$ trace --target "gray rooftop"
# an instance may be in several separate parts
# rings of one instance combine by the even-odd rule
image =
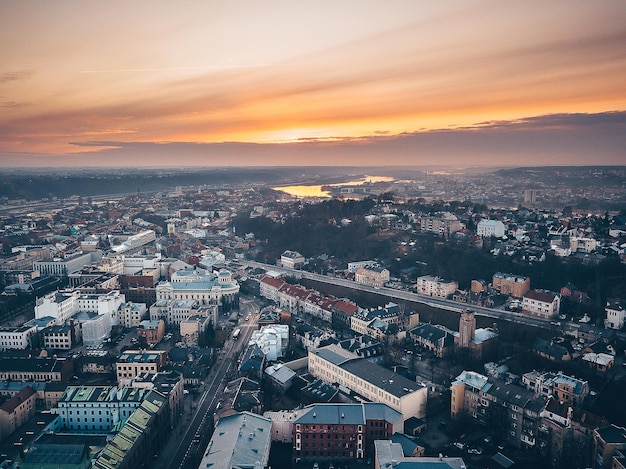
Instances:
[[[400,375],[380,366],[363,359],[348,362],[341,365],[341,368],[355,375],[381,389],[383,389],[393,395],[400,398],[425,387]]]
[[[221,418],[216,425],[213,435],[198,467],[215,469],[254,468],[256,462],[260,463],[260,467],[266,467],[268,462],[271,440],[271,420],[248,412],[244,412]]]

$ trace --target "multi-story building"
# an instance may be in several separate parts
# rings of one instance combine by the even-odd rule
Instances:
[[[165,325],[164,320],[161,319],[157,320],[147,320],[141,321],[137,329],[137,337],[145,340],[148,345],[156,344],[164,337],[165,331]]]
[[[379,265],[373,265],[361,267],[355,272],[355,281],[358,283],[378,287],[382,287],[389,281],[390,275],[389,270]]]
[[[4,438],[13,433],[16,429],[20,427],[35,415],[36,407],[36,399],[37,395],[34,389],[28,386],[17,394],[0,405],[0,435]]]
[[[347,267],[348,272],[352,273],[356,273],[358,269],[362,267],[366,267],[377,264],[376,261],[370,260],[368,260],[364,261],[348,262]]]
[[[43,275],[62,277],[67,277],[69,273],[77,272],[85,266],[93,262],[95,262],[102,257],[102,250],[93,250],[83,253],[82,251],[69,255],[64,258],[37,261],[33,263],[33,270],[38,270]]]
[[[127,420],[125,424],[120,430],[97,456],[94,461],[92,467],[96,469],[132,469],[140,467],[150,467],[154,462],[155,455],[159,454],[171,436],[171,427],[169,419],[169,411],[168,398],[155,390],[150,390],[137,409]]]
[[[347,351],[336,345],[330,345],[314,350],[310,350],[308,354],[308,369],[313,376],[329,383],[337,383],[369,401],[383,403],[402,414],[404,420],[414,417],[423,418],[426,414],[427,388],[402,376],[366,360],[353,353]]]
[[[483,237],[492,237],[501,238],[505,235],[505,231],[506,227],[501,221],[497,220],[492,220],[482,219],[477,225],[477,235]]]
[[[616,452],[626,450],[626,428],[612,425],[596,429],[594,432],[594,469],[607,469],[617,467],[613,465],[613,460]]]
[[[35,318],[50,317],[54,317],[57,325],[62,325],[79,312],[94,313],[100,316],[107,316],[110,324],[114,325],[118,324],[118,312],[121,306],[125,301],[125,296],[118,291],[112,291],[105,294],[82,294],[76,290],[71,291],[66,290],[53,292],[37,299],[35,310]]]
[[[60,358],[40,358],[3,356],[0,360],[0,381],[4,380],[23,381],[59,381],[66,380],[73,374],[73,366],[72,361]]]
[[[580,252],[585,253],[590,253],[596,250],[597,246],[597,242],[595,238],[580,237],[576,237],[572,236],[569,238],[570,244],[570,249],[572,253]]]
[[[441,358],[449,354],[453,349],[455,341],[455,333],[441,325],[426,323],[419,325],[408,331],[407,336],[411,338],[414,344],[432,352],[436,356]]]
[[[450,213],[441,213],[431,216],[423,216],[419,219],[420,229],[424,231],[447,235],[454,233],[463,229],[463,225],[456,216]]]
[[[445,298],[454,293],[458,288],[458,282],[441,278],[436,276],[426,275],[427,276],[418,277],[416,286],[418,294],[441,298]]]
[[[593,434],[596,428],[605,427],[609,422],[604,418],[579,408],[574,408],[569,404],[550,397],[545,409],[541,414],[541,425],[538,432],[549,435],[548,444],[548,452],[550,460],[554,467],[592,467]]]
[[[62,325],[78,311],[78,298],[81,294],[77,291],[56,291],[39,298],[36,300],[35,313],[35,318],[51,317],[55,318],[56,324]]]
[[[419,457],[405,456],[402,444],[387,440],[380,439],[374,442],[375,448],[373,469],[385,469],[392,468],[397,466],[403,468],[420,468],[453,469],[466,469],[466,465],[463,459],[459,457],[446,457],[442,456],[434,457]]]
[[[237,308],[239,304],[239,292],[240,288],[237,282],[233,280],[229,271],[223,270],[216,274],[205,274],[186,269],[174,273],[171,277],[171,281],[161,282],[156,286],[157,303],[160,300],[179,300],[196,301],[200,306],[205,305],[218,305],[220,310],[226,312]]]
[[[60,326],[58,325],[54,325],[46,328],[41,331],[41,341],[43,348],[52,349],[68,350],[72,348],[73,344],[73,331],[71,326],[67,325]]]
[[[56,413],[60,416],[62,428],[72,431],[79,431],[91,433],[108,433],[116,424],[125,422],[146,397],[148,390],[139,388],[126,387],[119,389],[115,386],[68,386],[57,404]]]
[[[197,346],[200,338],[205,332],[207,329],[208,325],[211,321],[209,317],[200,315],[192,315],[187,319],[180,322],[179,330],[182,341],[188,346],[195,345]]]
[[[314,404],[296,412],[297,416],[292,425],[293,437],[294,459],[298,462],[307,462],[311,461],[329,463],[346,462],[355,460],[362,460],[367,456],[373,454],[375,440],[387,440],[396,432],[403,433],[403,427],[402,414],[386,405],[378,403],[364,403],[362,404]]]
[[[0,327],[0,350],[4,351],[12,349],[24,349],[32,347],[37,331],[37,327],[33,325],[25,325],[17,327]]]
[[[175,427],[181,419],[183,415],[184,401],[184,380],[182,375],[173,371],[166,371],[158,373],[141,373],[131,381],[131,387],[157,391],[168,398],[169,415],[170,427]]]
[[[278,296],[279,288],[284,284],[284,280],[280,277],[266,276],[261,279],[260,284],[260,296],[277,303],[278,301]]]
[[[359,310],[351,316],[351,329],[357,333],[381,340],[386,337],[391,339],[399,330],[405,326],[404,321],[405,317],[397,304],[391,302],[383,307],[379,307],[375,309],[365,310]],[[395,327],[387,327],[391,325]]]
[[[166,361],[167,355],[167,351],[155,350],[148,351],[128,350],[121,355],[116,363],[116,372],[118,384],[128,384],[133,379],[143,372],[154,373],[160,372]]]
[[[271,325],[269,326],[265,326],[260,330],[253,333],[249,340],[249,344],[256,344],[265,355],[267,361],[274,362],[279,358],[283,356],[288,345],[289,339],[289,325]]]
[[[112,250],[117,254],[128,253],[132,252],[138,248],[155,241],[156,237],[156,234],[154,230],[145,230],[138,233],[127,237],[122,243],[111,247]]]
[[[100,315],[94,312],[82,312],[82,311],[73,316],[73,319],[80,325],[80,329],[83,342],[83,345],[94,347],[103,343],[111,334],[112,325],[111,322],[111,316],[108,314]]]
[[[279,261],[279,265],[285,268],[295,269],[299,269],[305,264],[305,259],[299,252],[287,250],[282,253]]]
[[[613,329],[622,329],[624,326],[626,318],[626,311],[622,305],[620,298],[613,298],[611,299],[607,299],[607,304],[605,308],[606,316],[605,327]]]
[[[464,415],[469,416],[492,431],[501,435],[510,443],[518,447],[528,448],[545,446],[546,434],[540,434],[539,429],[541,425],[540,416],[547,402],[546,398],[515,384],[509,384],[493,378],[489,378],[473,371],[465,371],[451,384],[451,418],[457,419]]]
[[[249,412],[242,412],[220,418],[216,424],[212,437],[198,467],[219,469],[234,468],[253,468],[257,467],[264,468],[268,467],[271,438],[272,421],[271,420]]]
[[[126,328],[136,327],[148,314],[147,308],[145,303],[125,302],[120,305],[119,312],[119,324]]]
[[[530,289],[530,278],[522,276],[506,273],[496,272],[492,279],[492,287],[496,290],[505,295],[510,295],[517,298],[522,298]]]
[[[530,290],[523,295],[522,306],[522,310],[530,314],[546,319],[550,319],[559,314],[560,306],[560,296],[557,294],[552,292],[535,290]]]
[[[526,387],[543,396],[548,397],[553,396],[560,402],[574,407],[578,407],[582,405],[584,401],[590,393],[588,382],[562,373],[542,372],[532,371],[522,375],[522,382]]]
[[[180,325],[181,322],[196,314],[198,307],[198,302],[195,300],[169,300],[164,299],[158,300],[150,307],[150,320],[156,320],[163,319],[168,327],[174,327]]]

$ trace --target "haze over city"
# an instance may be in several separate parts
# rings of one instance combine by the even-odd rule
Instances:
[[[419,165],[440,164],[484,166],[623,164],[626,141],[626,9],[623,1],[534,1],[519,3],[471,0],[450,2],[399,1],[289,2],[144,2],[2,2],[0,15],[0,167],[87,166],[190,166]]]

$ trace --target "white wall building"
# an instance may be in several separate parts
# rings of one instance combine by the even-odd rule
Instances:
[[[80,431],[97,434],[102,433],[108,433],[117,423],[125,421],[140,405],[149,390],[137,388],[125,388],[119,389],[114,386],[68,386],[60,399],[54,412],[58,414],[61,420],[62,428],[69,430]]]
[[[184,269],[173,273],[169,282],[160,282],[156,287],[157,301],[162,300],[193,300],[197,301],[199,305],[206,305],[215,304],[227,311],[238,306],[240,288],[238,283],[233,279],[229,271],[221,271],[217,274],[204,274],[191,270]]]
[[[283,356],[289,341],[289,325],[271,325],[269,326],[265,326],[258,331],[255,331],[250,338],[249,345],[256,344],[263,352],[266,357],[266,360],[272,362]]]
[[[419,294],[441,298],[445,298],[449,295],[453,294],[458,288],[458,282],[444,279],[439,277],[435,277],[427,274],[426,276],[418,277],[416,287],[418,295]]]
[[[559,314],[560,306],[560,295],[552,292],[535,290],[530,290],[523,296],[522,309],[533,315],[541,317],[545,319],[550,319]]]
[[[0,328],[0,350],[3,351],[9,350],[24,349],[32,347],[33,336],[37,333],[37,327],[33,325],[30,326],[26,325],[12,328],[6,328],[4,327]]]
[[[606,314],[605,327],[613,329],[620,329],[624,327],[626,316],[626,312],[623,307],[619,299],[614,298],[612,299],[608,299],[605,309]]]
[[[129,328],[138,326],[140,322],[148,316],[147,305],[144,303],[127,302],[120,305],[118,321],[122,327]]]
[[[477,226],[477,235],[483,237],[489,237],[493,236],[499,238],[504,237],[505,233],[505,225],[501,221],[497,220],[490,220],[484,219],[479,222]]]
[[[107,314],[99,315],[97,314],[80,321],[81,325],[83,344],[86,346],[94,347],[103,343],[111,334],[112,323],[111,322],[111,316]]]

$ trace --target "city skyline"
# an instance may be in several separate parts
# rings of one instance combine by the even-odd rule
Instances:
[[[598,5],[580,1],[505,3],[489,0],[473,0],[435,4],[427,2],[322,2],[309,6],[286,1],[215,3],[190,1],[175,6],[167,2],[5,2],[0,7],[0,88],[0,166],[196,166],[425,165],[440,164],[482,166],[624,164],[623,149],[626,144],[626,9],[623,2],[608,1]]]

